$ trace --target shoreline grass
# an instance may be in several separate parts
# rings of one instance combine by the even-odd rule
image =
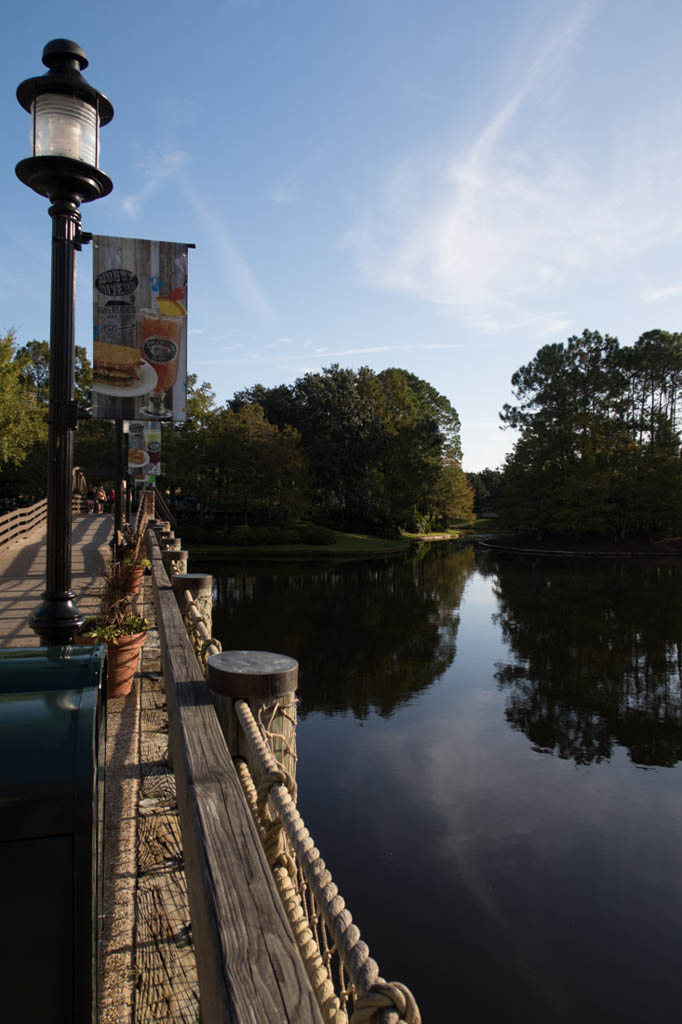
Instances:
[[[223,543],[209,544],[205,541],[187,542],[185,546],[192,555],[203,557],[213,557],[217,556],[242,560],[254,559],[269,560],[322,560],[361,557],[381,557],[405,553],[412,545],[412,540],[401,538],[392,539],[373,537],[366,534],[333,531],[336,539],[334,543],[323,545],[301,544],[267,545],[250,545],[234,546]]]

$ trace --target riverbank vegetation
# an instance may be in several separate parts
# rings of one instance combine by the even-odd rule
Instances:
[[[196,544],[213,543],[231,547],[330,546],[328,530],[387,538],[467,530],[562,538],[570,542],[636,544],[682,535],[682,334],[654,330],[644,333],[633,346],[621,346],[616,338],[588,330],[563,342],[546,345],[511,378],[515,403],[504,405],[501,424],[517,432],[517,440],[503,467],[465,474],[461,468],[460,420],[451,403],[430,384],[402,368],[349,370],[336,364],[275,388],[256,384],[219,406],[210,385],[188,377],[188,422],[163,427],[163,474],[158,481],[178,515],[183,533]],[[21,496],[35,500],[45,494],[49,351],[47,342],[33,341],[19,348],[11,331],[0,339],[0,502]],[[101,481],[113,478],[115,460],[113,423],[84,419],[76,432],[74,462]],[[89,407],[92,372],[84,348],[75,347],[76,402]]]
[[[600,538],[619,542],[639,538],[650,540],[682,534],[682,461],[680,457],[680,430],[682,426],[682,335],[659,330],[645,332],[632,347],[620,346],[616,338],[587,330],[564,343],[542,346],[532,361],[519,369],[511,379],[517,404],[505,406],[500,419],[520,434],[505,464],[497,509],[510,529],[537,535],[560,535],[570,538]]]
[[[167,493],[187,532],[197,531],[197,542],[210,532],[213,542],[245,546],[281,544],[326,545],[330,540],[318,531],[324,528],[398,538],[402,529],[420,532],[446,529],[452,519],[472,516],[473,492],[461,468],[460,422],[456,410],[431,384],[404,370],[393,368],[376,373],[365,366],[357,371],[334,365],[319,372],[305,374],[292,384],[267,388],[259,384],[240,392],[220,407],[209,384],[188,379],[188,422],[163,426],[163,473],[157,485]],[[49,394],[49,343],[33,341],[19,348],[12,332],[0,341],[0,380],[6,400],[0,424],[0,498],[39,498],[45,493],[46,417]],[[113,483],[115,459],[113,423],[106,421],[81,419],[75,435],[74,462],[99,481]],[[76,402],[84,411],[90,405],[92,370],[83,347],[75,346]]]
[[[290,384],[267,389],[261,385],[239,392],[222,407],[217,407],[211,388],[191,377],[187,407],[192,420],[164,431],[164,476],[160,483],[179,495],[179,516],[190,517],[231,543],[237,530],[301,531],[300,522],[312,520],[317,526],[398,538],[401,529],[424,530],[445,529],[451,519],[472,515],[473,493],[461,468],[460,422],[454,407],[428,383],[402,369],[389,369],[377,374],[365,367],[357,371],[334,365],[317,373],[309,373]]]

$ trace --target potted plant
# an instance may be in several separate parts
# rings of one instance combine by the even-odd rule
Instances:
[[[131,582],[131,565],[126,565],[120,560],[113,560],[107,568],[100,605],[100,612],[86,621],[77,642],[94,643],[106,643],[108,651],[107,684],[108,697],[122,696],[130,692],[140,650],[149,625],[144,617],[132,611],[130,605],[133,596]],[[140,566],[140,574],[144,572],[144,566]]]
[[[151,561],[145,556],[139,556],[135,558],[134,552],[131,552],[122,559],[122,571],[125,575],[128,581],[130,588],[130,593],[134,596],[138,594],[140,589],[142,578],[146,570],[151,569]]]
[[[107,620],[103,614],[87,620],[80,634],[81,642],[107,643],[107,697],[125,696],[130,692],[139,654],[149,625],[145,618],[131,611],[126,611],[113,620]]]

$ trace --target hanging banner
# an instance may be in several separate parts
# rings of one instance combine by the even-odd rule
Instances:
[[[187,244],[94,235],[93,240],[93,415],[100,418],[163,421],[181,421],[186,419],[187,334]]]
[[[124,424],[124,433],[128,433],[128,474],[135,482],[142,481],[147,482],[161,474],[161,433],[162,425],[161,421],[131,421]]]

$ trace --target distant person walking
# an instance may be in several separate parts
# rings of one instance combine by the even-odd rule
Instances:
[[[94,509],[94,504],[96,496],[96,493],[93,487],[89,487],[86,493],[87,508],[88,514],[92,513]]]
[[[103,512],[103,505],[107,498],[106,492],[103,486],[100,486],[97,491],[96,499],[97,501],[97,513],[100,514]]]

